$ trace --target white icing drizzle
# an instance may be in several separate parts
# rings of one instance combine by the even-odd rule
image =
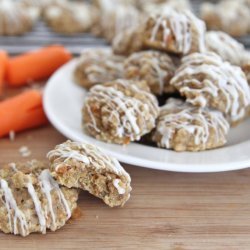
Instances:
[[[118,184],[122,181],[119,179],[114,179],[113,182],[114,187],[115,187],[120,195],[126,194],[124,193],[127,191]]]
[[[203,54],[195,53],[182,59],[182,64],[176,73],[175,77],[172,79],[170,84],[178,88],[181,93],[187,96],[187,101],[195,105],[203,107],[212,105],[212,107],[215,108],[219,108],[215,105],[213,105],[209,102],[206,95],[208,95],[219,100],[222,96],[226,106],[225,109],[220,111],[230,116],[233,122],[240,119],[244,113],[245,109],[250,103],[250,92],[245,75],[239,67],[233,66],[227,62],[223,62],[221,58],[216,54],[207,52]]]
[[[165,81],[167,80],[166,79],[174,74],[175,68],[171,58],[167,55],[159,52],[153,51],[142,51],[144,52],[133,53],[125,62],[125,76],[127,70],[129,73],[130,66],[135,67],[135,66],[139,68],[140,69],[144,67],[146,65],[150,65],[150,66],[152,70],[148,73],[153,75],[156,78],[159,85],[159,94],[162,94],[164,90],[165,85],[170,83]],[[142,78],[141,79],[140,75],[136,75],[134,79],[141,80],[147,80]],[[150,82],[149,85],[150,87]]]
[[[175,39],[175,45],[179,53],[187,54],[191,51],[193,43],[194,44],[198,42],[199,46],[198,50],[200,51],[204,50],[204,38],[205,26],[203,22],[197,18],[189,11],[178,12],[170,8],[169,7],[162,15],[158,15],[154,17],[152,16],[151,18],[155,19],[155,26],[153,27],[150,40],[152,42],[157,39],[157,34],[163,29],[163,34],[162,47],[168,47],[168,43],[169,39],[168,38],[171,34]]]
[[[187,131],[193,137],[195,145],[206,145],[206,144],[210,138],[210,129],[212,128],[216,133],[216,138],[217,142],[221,140],[225,140],[225,136],[229,133],[229,124],[223,116],[221,112],[207,109],[197,108],[193,106],[183,102],[183,101],[171,98],[161,109],[161,112],[157,124],[156,133],[159,133],[161,135],[161,139],[157,143],[162,147],[168,148],[172,148],[172,140],[175,135],[176,131],[183,129]]]
[[[119,123],[116,129],[116,136],[121,138],[125,136],[130,138],[131,140],[138,139],[142,136],[141,135],[148,132],[146,125],[149,122],[153,124],[155,123],[155,118],[158,113],[158,108],[156,100],[154,96],[148,92],[138,88],[137,86],[126,80],[118,79],[120,80],[116,80],[116,84],[123,86],[124,89],[128,88],[132,89],[136,93],[140,93],[146,96],[144,103],[139,99],[125,95],[123,92],[112,86],[106,86],[100,85],[96,86],[90,90],[89,98],[96,101],[105,103],[105,110],[110,111],[110,116],[108,120],[111,120],[114,116]],[[150,118],[149,116],[150,121],[145,121],[146,117],[142,115],[143,110],[151,111]],[[144,126],[140,127],[137,123],[137,116],[143,116],[140,118],[144,119]],[[97,131],[100,131],[100,129],[96,127],[93,121],[87,126],[90,126]],[[89,116],[92,117],[91,110],[88,106],[88,102],[87,100],[84,107],[87,107],[87,111],[90,111]],[[121,112],[124,115],[120,116]]]
[[[242,57],[244,53],[244,46],[232,37],[225,33],[220,31],[211,31],[206,33],[206,42],[207,50],[213,52],[214,52],[221,56],[223,60],[227,61],[235,65],[239,65],[240,67],[241,63]]]
[[[56,171],[62,167],[62,162],[66,164],[70,160],[75,160],[85,164],[87,166],[93,167],[97,169],[106,169],[116,174],[117,175],[121,175],[126,176],[127,179],[130,180],[130,176],[124,169],[116,159],[108,156],[96,147],[89,144],[74,142],[68,141],[59,145],[53,150],[49,152],[47,156],[49,160],[53,162],[53,165]]]
[[[46,222],[50,214],[52,221],[52,225],[55,229],[56,225],[56,214],[53,208],[53,203],[51,193],[52,191],[56,191],[60,201],[64,208],[67,215],[68,220],[71,216],[71,210],[67,202],[65,197],[58,184],[52,177],[48,169],[42,171],[38,178],[41,189],[46,198],[48,202],[48,208],[43,208],[34,185],[33,186],[31,176],[32,175],[28,176],[27,189],[30,196],[33,202],[38,219],[40,227],[40,231],[44,234],[46,233]],[[8,182],[3,179],[0,180],[1,186],[1,190],[3,191],[4,199],[1,200],[5,203],[5,205],[8,215],[8,217],[10,232],[16,234],[21,234],[25,236],[29,234],[29,227],[28,222],[24,214],[18,206],[15,198],[13,195],[12,190],[8,187]],[[14,162],[8,165],[17,173],[18,171]],[[18,225],[20,225],[20,230],[19,232]],[[11,221],[13,217],[13,222]]]
[[[27,235],[28,233],[28,225],[24,214],[18,207],[15,199],[10,188],[9,187],[7,182],[3,179],[0,180],[1,188],[3,190],[5,201],[5,205],[8,213],[8,217],[9,221],[10,231],[15,234],[18,234],[19,230],[17,225],[18,221],[23,235]],[[14,214],[13,217],[13,225],[12,222],[12,210]]]
[[[48,169],[42,171],[38,178],[40,181],[41,188],[44,194],[45,194],[48,201],[49,209],[50,214],[52,218],[52,224],[55,228],[56,219],[56,215],[53,208],[53,204],[51,195],[51,191],[55,190],[57,193],[57,194],[65,209],[65,211],[67,215],[67,219],[71,217],[71,211],[69,206],[58,184],[52,177]]]

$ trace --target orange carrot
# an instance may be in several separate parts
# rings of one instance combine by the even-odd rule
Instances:
[[[8,56],[6,52],[1,50],[0,51],[0,94],[2,94],[4,81],[5,81],[6,73],[7,64],[8,60]]]
[[[43,110],[42,101],[42,96],[40,92],[36,90],[30,90],[11,98],[5,100],[0,103],[0,137],[2,137],[9,134],[10,130],[11,131],[17,132],[47,124],[48,121]]]
[[[7,81],[9,85],[14,86],[21,86],[26,84],[31,81],[42,80],[47,78],[53,74],[58,68],[70,60],[72,56],[69,51],[62,46],[58,45],[46,47],[36,51],[31,52],[18,56],[11,58],[9,61],[7,69]]]

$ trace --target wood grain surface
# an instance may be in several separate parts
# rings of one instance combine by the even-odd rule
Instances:
[[[82,216],[69,222],[65,227],[54,233],[50,232],[45,235],[34,234],[24,238],[0,233],[0,250],[21,249],[63,249],[162,249],[185,250],[203,250],[210,249],[215,250],[250,249],[250,170],[245,170],[233,172],[208,174],[191,174],[164,172],[124,165],[132,177],[133,192],[130,201],[122,208],[109,208],[99,200],[83,192],[80,197],[79,206],[82,212]],[[15,161],[25,161],[34,158],[44,160],[47,152],[57,144],[62,142],[66,139],[50,126],[45,127],[22,133],[17,135],[15,141],[11,142],[8,138],[0,139],[0,165]],[[22,158],[18,150],[22,146],[26,146],[33,152],[29,158]]]

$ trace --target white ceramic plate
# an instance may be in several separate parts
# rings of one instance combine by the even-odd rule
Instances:
[[[187,152],[181,153],[149,146],[133,143],[127,146],[122,146],[114,144],[109,144],[97,140],[84,133],[81,126],[81,111],[85,97],[87,92],[82,88],[76,85],[72,79],[72,74],[76,61],[74,60],[64,66],[54,74],[49,81],[45,90],[44,97],[44,105],[46,114],[53,125],[64,135],[72,140],[91,143],[98,146],[111,155],[117,158],[122,162],[134,165],[156,169],[183,172],[214,172],[234,170],[250,167],[250,118],[238,127],[231,130],[228,144],[223,148],[207,151],[195,153]]]

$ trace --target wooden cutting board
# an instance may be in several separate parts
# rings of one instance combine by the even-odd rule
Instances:
[[[182,250],[229,249],[250,250],[250,170],[212,174],[191,174],[164,172],[124,165],[132,177],[133,190],[131,199],[124,208],[112,209],[106,206],[102,202],[86,193],[81,194],[79,205],[82,212],[82,217],[71,221],[63,228],[55,233],[49,232],[45,235],[34,234],[25,238],[0,233],[0,249],[71,249],[165,249]],[[43,128],[19,134],[13,143],[8,138],[0,140],[0,165],[15,161],[25,161],[33,158],[44,160],[47,152],[57,144],[62,142],[66,139],[49,126]],[[33,154],[28,158],[22,158],[18,150],[22,146],[27,146]]]

